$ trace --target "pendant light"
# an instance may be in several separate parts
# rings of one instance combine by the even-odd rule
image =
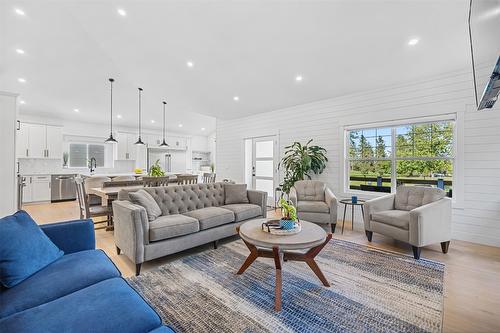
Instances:
[[[117,140],[113,138],[113,84],[114,80],[113,78],[109,78],[110,86],[110,134],[109,138],[105,140],[105,143],[117,144]]]
[[[165,120],[166,118],[166,113],[165,109],[166,107],[166,103],[167,102],[163,101],[163,140],[161,144],[158,146],[163,147],[169,147],[165,140],[166,134],[165,128],[166,126]]]
[[[143,89],[142,88],[138,88],[139,94],[139,102],[138,106],[139,114],[138,128],[139,132],[138,135],[138,139],[135,143],[135,145],[145,145],[141,138],[141,97]]]

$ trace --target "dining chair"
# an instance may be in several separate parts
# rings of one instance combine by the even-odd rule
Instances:
[[[215,183],[216,175],[215,173],[204,173],[202,179],[203,179],[203,183]]]
[[[112,208],[108,206],[96,205],[89,205],[89,197],[87,196],[83,180],[81,177],[76,177],[75,180],[79,205],[80,215],[80,219],[92,219],[95,226],[96,225],[106,223],[106,226],[95,227],[95,229],[101,229],[106,228],[112,224]],[[92,218],[96,217],[106,217],[106,220],[100,221],[96,221]]]
[[[85,192],[88,193],[90,188],[95,188],[102,187],[103,183],[111,181],[111,178],[104,176],[90,176],[92,177],[88,177],[82,178],[83,184],[84,184]],[[90,206],[99,205],[101,205],[102,201],[100,197],[93,194],[89,194],[87,196],[88,198],[88,202]]]
[[[135,186],[139,186],[144,184],[144,181],[142,180],[137,180],[133,179],[135,180],[114,181],[104,182],[102,185],[103,188],[114,187],[122,187]]]
[[[177,178],[177,184],[180,185],[193,184],[197,184],[198,180],[198,176],[196,175],[178,175]]]
[[[132,181],[136,180],[136,177],[131,175],[121,175],[123,176],[118,176],[114,177],[111,179],[113,182],[122,181]]]
[[[157,177],[145,176],[141,178],[144,185],[144,187],[152,187],[167,186],[169,181],[169,176],[163,176]]]

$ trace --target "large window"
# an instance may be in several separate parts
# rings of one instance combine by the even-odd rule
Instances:
[[[105,163],[105,148],[104,144],[98,144],[76,143],[69,143],[69,167],[88,167],[89,162],[92,157],[96,158],[97,167],[104,167]]]
[[[349,189],[356,190],[378,192],[393,192],[398,185],[413,185],[439,187],[445,189],[451,197],[452,191],[454,151],[454,120],[433,122],[417,123],[386,127],[351,129],[347,131],[347,156],[346,160],[347,174],[347,182]]]

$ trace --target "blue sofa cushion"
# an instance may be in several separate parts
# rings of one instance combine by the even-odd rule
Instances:
[[[116,332],[125,333],[148,332],[161,326],[161,320],[154,310],[121,278],[112,278],[98,283],[47,303],[0,319],[0,326],[4,332],[70,332],[74,333],[85,332]]]
[[[66,255],[28,278],[20,284],[11,288],[0,291],[0,318],[46,303],[109,278],[120,277],[120,272],[102,250],[88,250]]]
[[[30,276],[63,256],[64,253],[52,242],[25,211],[18,211],[17,213],[0,219],[0,281],[2,285],[8,288],[15,286]]]

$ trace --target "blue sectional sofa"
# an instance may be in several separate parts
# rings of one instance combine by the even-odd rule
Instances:
[[[151,332],[160,333],[175,332],[170,328],[162,325],[160,317],[138,293],[121,277],[121,273],[103,251],[95,249],[94,227],[91,220],[78,220],[45,225],[40,228],[60,250],[64,251],[64,256],[29,277],[20,283],[9,288],[0,285],[0,332],[9,332]]]

